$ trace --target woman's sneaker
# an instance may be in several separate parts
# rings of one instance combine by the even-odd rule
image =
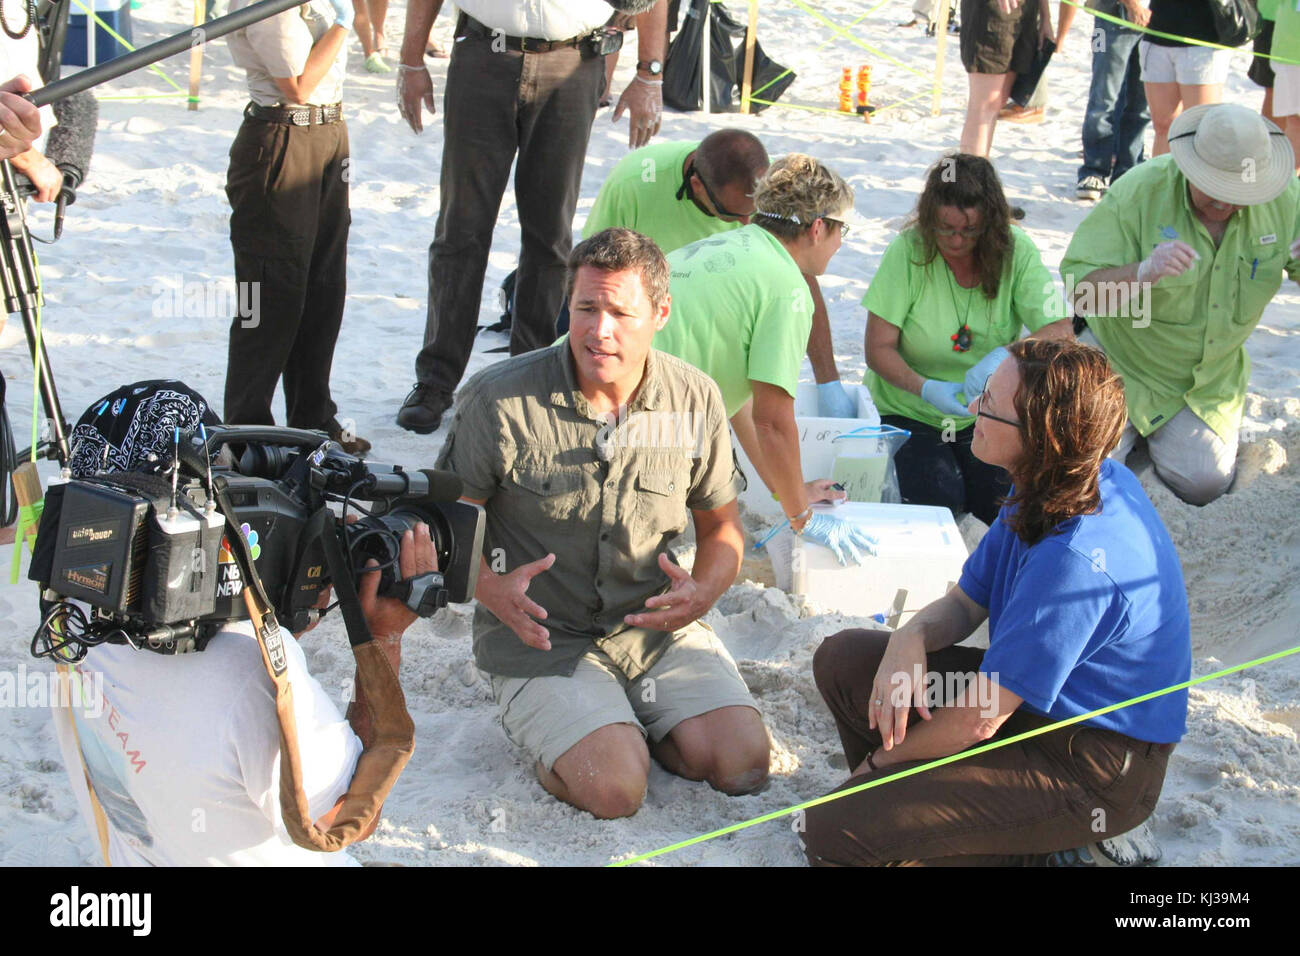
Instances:
[[[1148,824],[1144,823],[1138,827],[1124,834],[1080,847],[1055,852],[1047,856],[1044,865],[1058,867],[1138,867],[1155,865],[1162,857],[1162,852]]]
[[[1076,188],[1076,198],[1083,200],[1099,200],[1107,190],[1107,184],[1098,176],[1087,176],[1078,182]]]

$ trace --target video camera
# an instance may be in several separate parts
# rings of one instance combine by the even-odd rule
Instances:
[[[379,594],[400,599],[425,618],[450,602],[472,601],[485,529],[482,508],[458,501],[462,482],[451,473],[368,463],[346,453],[321,432],[258,426],[201,426],[194,432],[175,431],[171,466],[66,479],[49,487],[28,578],[43,586],[42,621],[32,640],[32,655],[67,662],[81,660],[89,647],[108,641],[167,654],[199,652],[227,622],[250,617],[243,599],[244,586],[259,583],[280,622],[295,633],[316,622],[321,591],[335,583],[351,633],[360,608],[346,606],[365,570],[381,572]],[[403,581],[398,565],[402,534],[420,521],[428,525],[440,570]],[[234,467],[211,464],[221,446],[240,453]],[[89,617],[73,600],[90,605]],[[348,521],[353,508],[361,517]]]

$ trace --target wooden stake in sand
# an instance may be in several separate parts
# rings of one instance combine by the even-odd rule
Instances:
[[[196,112],[198,108],[198,99],[201,77],[203,51],[205,43],[203,36],[202,26],[205,21],[205,7],[204,0],[195,0],[193,24],[195,28],[192,34],[192,39],[190,51],[190,63],[188,109]]]
[[[937,117],[940,113],[940,105],[942,94],[942,74],[946,50],[948,20],[951,0],[941,0],[936,27],[937,46],[933,82],[932,105],[931,114]]]
[[[757,0],[749,0],[748,21],[745,43],[745,55],[740,110],[742,114],[748,114],[750,110],[750,102],[752,83],[758,9]]]

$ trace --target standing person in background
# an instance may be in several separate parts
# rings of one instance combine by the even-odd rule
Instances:
[[[1196,105],[1221,102],[1222,86],[1228,75],[1231,51],[1211,48],[1147,34],[1140,42],[1141,71],[1155,135],[1152,156],[1159,156],[1169,152],[1168,135],[1171,123],[1185,109]],[[1209,0],[1151,0],[1149,30],[1218,44],[1218,36]]]
[[[1273,111],[1273,92],[1275,75],[1270,57],[1272,50],[1272,44],[1278,0],[1257,0],[1257,7],[1260,17],[1260,31],[1253,41],[1253,57],[1247,75],[1250,80],[1265,90],[1260,114],[1281,128],[1285,128],[1285,122],[1280,122]]]
[[[511,354],[520,354],[552,343],[564,293],[565,262],[572,245],[572,225],[592,123],[605,81],[604,60],[592,37],[602,34],[611,9],[637,13],[638,70],[614,109],[613,120],[629,114],[629,149],[646,145],[658,131],[662,113],[662,62],[666,52],[665,0],[568,0],[544,0],[526,5],[502,0],[463,0],[447,76],[439,215],[429,252],[428,303],[423,346],[415,361],[417,381],[396,416],[399,426],[422,435],[438,429],[465,370],[473,346],[493,232],[511,168],[515,164],[515,195],[522,235],[511,336]],[[398,100],[401,113],[416,134],[422,130],[421,107],[434,111],[433,83],[424,63],[425,43],[443,0],[409,0],[398,78]]]
[[[1032,65],[1036,51],[1043,42],[1053,39],[1048,0],[962,0],[960,44],[962,63],[968,74],[968,106],[961,136],[961,152],[981,156],[989,155],[998,114],[1007,100],[1016,74],[1028,71]]]
[[[1028,124],[1041,123],[1045,118],[1045,111],[1049,98],[1049,85],[1045,72],[1041,72],[1028,97],[1024,97],[1019,89],[1020,83],[1013,83],[1011,98],[999,113],[999,121]],[[1061,1],[1058,5],[1058,23],[1053,54],[1060,54],[1063,50],[1065,38],[1072,24],[1076,10],[1073,4]]]
[[[233,424],[274,424],[271,405],[278,379],[283,375],[288,426],[324,430],[350,453],[365,454],[371,444],[340,425],[328,386],[333,357],[345,305],[347,240],[350,221],[347,171],[349,144],[341,103],[344,67],[343,46],[353,22],[351,0],[313,0],[228,35],[233,61],[246,70],[251,100],[231,150],[226,190],[231,206],[231,240],[242,309],[246,289],[256,293],[251,315],[237,315],[231,323],[223,418]],[[248,4],[232,0],[233,10]]]
[[[1277,123],[1284,131],[1296,155],[1300,157],[1300,66],[1295,65],[1295,61],[1300,61],[1300,13],[1294,3],[1279,3],[1276,8],[1276,16],[1271,45],[1272,52],[1278,59],[1272,63],[1272,71],[1274,75],[1271,108]]]
[[[1098,16],[1094,23],[1092,51],[1092,78],[1082,131],[1084,161],[1078,171],[1076,198],[1088,200],[1098,200],[1113,182],[1144,159],[1144,135],[1150,120],[1145,91],[1141,78],[1139,43],[1142,33]],[[1140,27],[1149,24],[1151,13],[1139,0],[1099,0],[1097,11],[1126,19]]]
[[[884,423],[912,433],[894,457],[903,502],[949,508],[955,516],[967,511],[991,525],[1010,485],[1010,478],[1002,468],[978,459],[971,451],[976,420],[967,407],[981,392],[989,375],[1008,356],[1007,346],[1020,338],[1022,326],[1035,336],[1069,338],[1072,328],[1039,253],[1026,232],[1011,224],[1010,210],[995,170],[985,158],[959,154],[943,158],[932,166],[910,223],[887,247],[862,304],[868,311],[865,347],[869,370],[866,381]]]
[[[365,67],[368,72],[379,74],[392,73],[392,67],[384,60],[387,53],[384,26],[389,0],[351,0],[355,16],[354,27],[362,46]]]

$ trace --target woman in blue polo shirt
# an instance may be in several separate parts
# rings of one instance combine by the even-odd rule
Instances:
[[[1188,680],[1191,660],[1187,596],[1176,551],[1155,509],[1130,470],[1107,458],[1126,422],[1122,386],[1101,352],[1063,340],[1016,341],[970,410],[977,415],[972,451],[982,460],[1009,470],[1014,492],[964,568],[958,585],[895,632],[845,631],[826,639],[814,658],[815,681],[834,716],[852,775],[845,788],[984,744],[1114,705]],[[896,863],[1009,865],[1093,859],[1106,851],[1105,841],[1140,826],[1156,806],[1170,752],[1185,730],[1187,693],[1180,690],[824,804],[806,812],[805,848],[812,862],[857,865]],[[957,647],[988,617],[990,648]]]

